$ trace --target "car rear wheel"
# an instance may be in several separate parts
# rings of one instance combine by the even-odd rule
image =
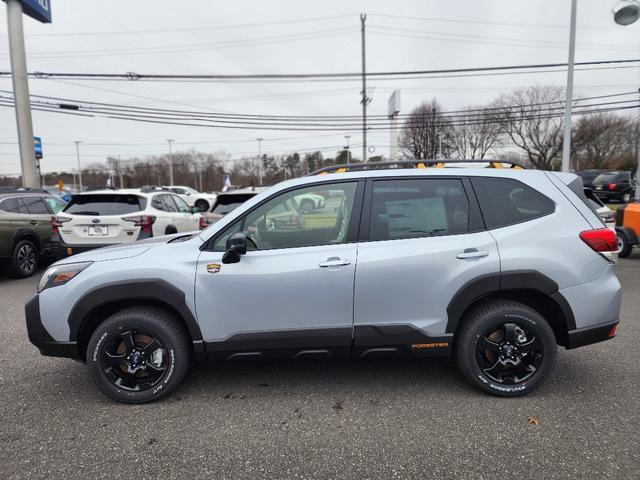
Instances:
[[[39,254],[36,245],[30,240],[23,240],[15,244],[12,255],[12,271],[15,276],[22,278],[31,276],[37,269],[39,261]]]
[[[631,200],[631,194],[629,193],[627,193],[623,195],[622,200],[623,203],[629,203]]]
[[[114,314],[98,326],[92,335],[87,348],[86,359],[90,376],[103,393],[117,401],[127,403],[143,403],[157,400],[167,395],[180,384],[187,371],[190,360],[190,352],[188,336],[185,330],[172,315],[158,308],[141,306],[128,308]]]
[[[195,202],[194,206],[196,206],[199,211],[202,212],[207,211],[209,208],[209,203],[205,200],[200,199]]]
[[[509,300],[498,300],[482,304],[472,310],[465,318],[457,336],[455,348],[457,362],[463,374],[472,384],[493,395],[510,397],[523,395],[540,386],[552,372],[556,357],[556,342],[554,333],[548,323],[538,312],[523,304]]]
[[[627,240],[625,235],[617,232],[617,241],[618,255],[620,258],[624,258],[628,257],[631,253],[633,247]]]

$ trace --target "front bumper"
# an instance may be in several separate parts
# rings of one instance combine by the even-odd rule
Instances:
[[[616,327],[619,321],[615,321],[579,329],[572,330],[568,332],[568,343],[566,347],[568,349],[572,349],[608,340],[616,336]]]
[[[47,356],[72,358],[79,359],[80,357],[76,342],[62,342],[54,340],[41,323],[40,313],[39,296],[37,293],[25,305],[25,311],[26,323],[29,340],[39,349],[41,354]]]

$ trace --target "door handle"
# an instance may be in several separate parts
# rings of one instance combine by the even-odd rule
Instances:
[[[489,252],[485,250],[479,250],[475,248],[467,248],[462,252],[457,254],[455,258],[462,259],[479,258],[488,256]]]
[[[323,268],[336,267],[345,266],[351,264],[350,260],[346,259],[341,259],[337,257],[330,257],[326,261],[319,263],[319,267]]]
[[[38,221],[36,220],[31,220],[29,223],[32,225],[37,225],[38,223]]]

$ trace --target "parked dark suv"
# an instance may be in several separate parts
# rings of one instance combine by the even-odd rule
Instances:
[[[40,191],[17,189],[8,194],[9,189],[5,189],[0,195],[0,264],[9,264],[13,274],[19,277],[28,277],[36,271],[41,256],[51,253],[50,241],[51,237],[51,217],[62,209],[65,204],[61,200]]]
[[[598,169],[591,169],[587,170],[579,171],[575,172],[575,174],[582,178],[584,187],[587,188],[593,188],[593,182],[599,175],[607,172],[606,170]]]
[[[598,175],[593,182],[593,190],[598,197],[605,202],[614,201],[625,203],[629,203],[632,199],[634,195],[634,184],[631,178],[630,172],[622,171],[613,171]]]

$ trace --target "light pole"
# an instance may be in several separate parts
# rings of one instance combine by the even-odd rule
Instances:
[[[567,82],[565,104],[564,131],[563,140],[563,146],[561,170],[567,173],[570,169],[572,114],[573,81],[574,73],[575,44],[576,24],[577,0],[572,0],[571,7],[570,37],[569,42],[569,52],[568,63]]]
[[[346,141],[347,159],[347,163],[351,163],[350,143],[350,141],[351,135],[345,135],[344,137]]]
[[[174,184],[173,165],[172,148],[172,144],[174,141],[174,139],[167,139],[168,144],[169,148],[169,183],[172,187]]]
[[[264,139],[260,137],[256,139],[258,142],[258,186],[262,186],[262,157],[261,144]]]
[[[76,148],[77,163],[78,175],[79,187],[79,191],[82,192],[83,188],[80,157],[79,144],[83,142],[79,141],[74,141]]]
[[[631,25],[640,19],[640,2],[637,0],[626,0],[614,5],[612,11],[614,20],[618,25],[625,26]],[[640,189],[638,189],[638,183],[640,179],[640,111],[639,109],[636,127],[635,149],[636,159],[635,193],[636,199],[640,198]],[[640,97],[640,88],[638,91]]]

